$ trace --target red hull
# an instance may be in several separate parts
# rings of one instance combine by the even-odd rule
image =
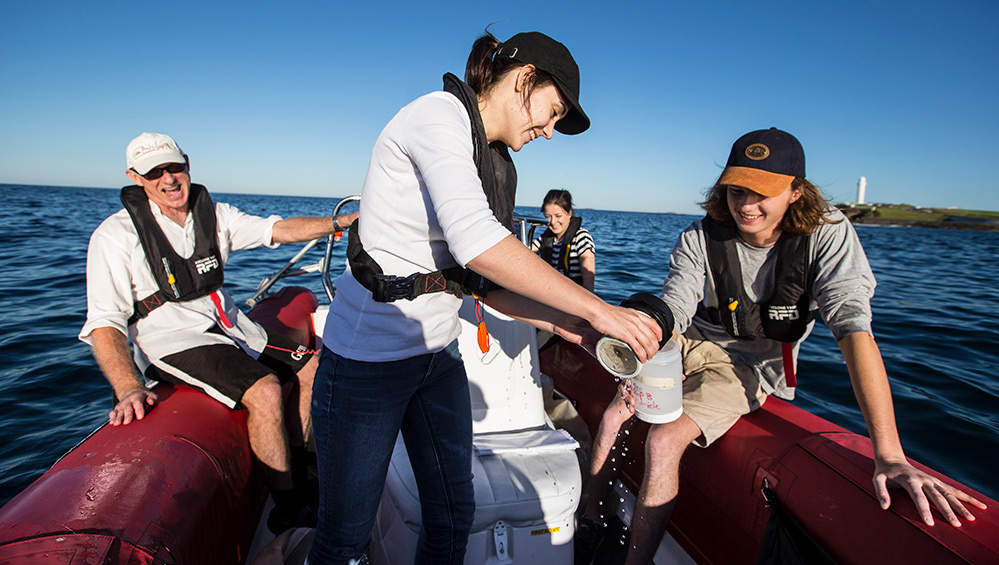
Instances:
[[[761,410],[741,419],[733,429],[709,449],[689,449],[682,462],[680,496],[668,531],[698,563],[749,563],[755,559],[770,512],[760,490],[765,478],[775,492],[780,503],[834,559],[842,563],[999,563],[999,503],[918,463],[913,464],[976,496],[990,506],[988,511],[975,511],[977,519],[956,529],[938,520],[935,527],[924,526],[904,490],[892,490],[893,504],[886,512],[879,508],[871,482],[874,466],[870,441],[779,399],[770,398]],[[561,342],[541,353],[541,370],[553,378],[556,389],[577,402],[578,410],[594,435],[605,407],[616,393],[615,379],[581,348]],[[645,425],[630,434],[622,482],[637,493],[644,467]]]
[[[244,413],[230,410],[206,396],[185,387],[161,385],[155,389],[162,401],[141,421],[117,428],[106,424],[0,510],[0,563],[103,563],[139,564],[161,562],[184,564],[239,564],[244,560],[267,493],[254,472],[248,446]]]
[[[232,410],[193,389],[162,384],[155,388],[161,400],[144,419],[122,427],[104,425],[0,510],[0,564],[133,565],[159,563],[221,565],[244,563],[266,499],[266,490],[256,471],[249,447],[245,412]],[[255,320],[311,348],[314,337],[312,316],[318,302],[312,292],[300,287],[286,287],[272,298],[262,302],[249,315]]]

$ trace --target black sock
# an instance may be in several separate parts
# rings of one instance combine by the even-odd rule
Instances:
[[[290,464],[293,484],[295,489],[304,489],[309,477],[310,454],[306,446],[290,446]]]

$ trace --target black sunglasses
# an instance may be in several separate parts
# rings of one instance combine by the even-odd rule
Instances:
[[[175,175],[185,171],[187,167],[186,163],[172,163],[167,165],[162,166],[152,169],[146,173],[140,175],[145,179],[150,181],[158,179],[166,172],[168,172],[172,175]]]

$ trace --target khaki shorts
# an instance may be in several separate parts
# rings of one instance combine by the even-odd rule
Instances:
[[[713,342],[705,340],[696,327],[690,326],[685,333],[677,338],[683,361],[683,372],[686,377],[683,383],[683,412],[695,422],[703,434],[692,443],[705,448],[724,434],[737,422],[740,417],[757,409],[765,402],[766,396],[752,368],[747,365],[733,363],[728,353]]]

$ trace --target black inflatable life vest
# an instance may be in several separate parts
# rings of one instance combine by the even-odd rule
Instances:
[[[568,226],[562,238],[562,251],[556,266],[552,261],[555,235],[549,226],[540,237],[541,241],[539,255],[546,262],[554,266],[564,274],[578,284],[582,286],[583,282],[581,273],[574,276],[571,274],[570,263],[570,250],[575,237],[581,225],[582,219],[578,216],[572,216],[569,220]]]
[[[808,250],[809,236],[782,234],[778,240],[774,290],[770,297],[757,303],[752,302],[745,292],[740,264],[737,252],[736,230],[706,216],[702,221],[707,243],[707,260],[715,285],[718,307],[707,308],[702,301],[697,314],[725,327],[727,333],[736,339],[751,340],[772,339],[787,343],[797,342],[804,334],[810,322],[816,317],[816,311],[809,309],[809,289],[813,281]]]
[[[195,234],[195,248],[190,258],[182,258],[174,249],[154,217],[144,190],[136,185],[124,187],[121,192],[121,201],[131,217],[147,260],[159,288],[157,292],[134,303],[134,312],[128,323],[134,323],[168,301],[179,302],[191,300],[208,294],[220,288],[224,281],[223,265],[218,243],[214,205],[205,186],[192,184],[190,188],[189,205],[193,218]]]
[[[411,300],[425,293],[449,291],[470,293],[481,297],[486,295],[490,287],[496,285],[473,271],[458,267],[427,273],[416,273],[406,276],[385,275],[380,267],[363,248],[358,231],[358,221],[354,221],[349,231],[347,255],[352,275],[358,282],[372,293],[374,300],[381,302],[390,302],[401,299]],[[455,96],[462,103],[470,117],[474,160],[479,178],[490,209],[501,224],[513,232],[513,212],[516,190],[517,174],[507,146],[499,141],[489,144],[478,107],[477,95],[470,87],[451,73],[443,75],[443,90]]]

